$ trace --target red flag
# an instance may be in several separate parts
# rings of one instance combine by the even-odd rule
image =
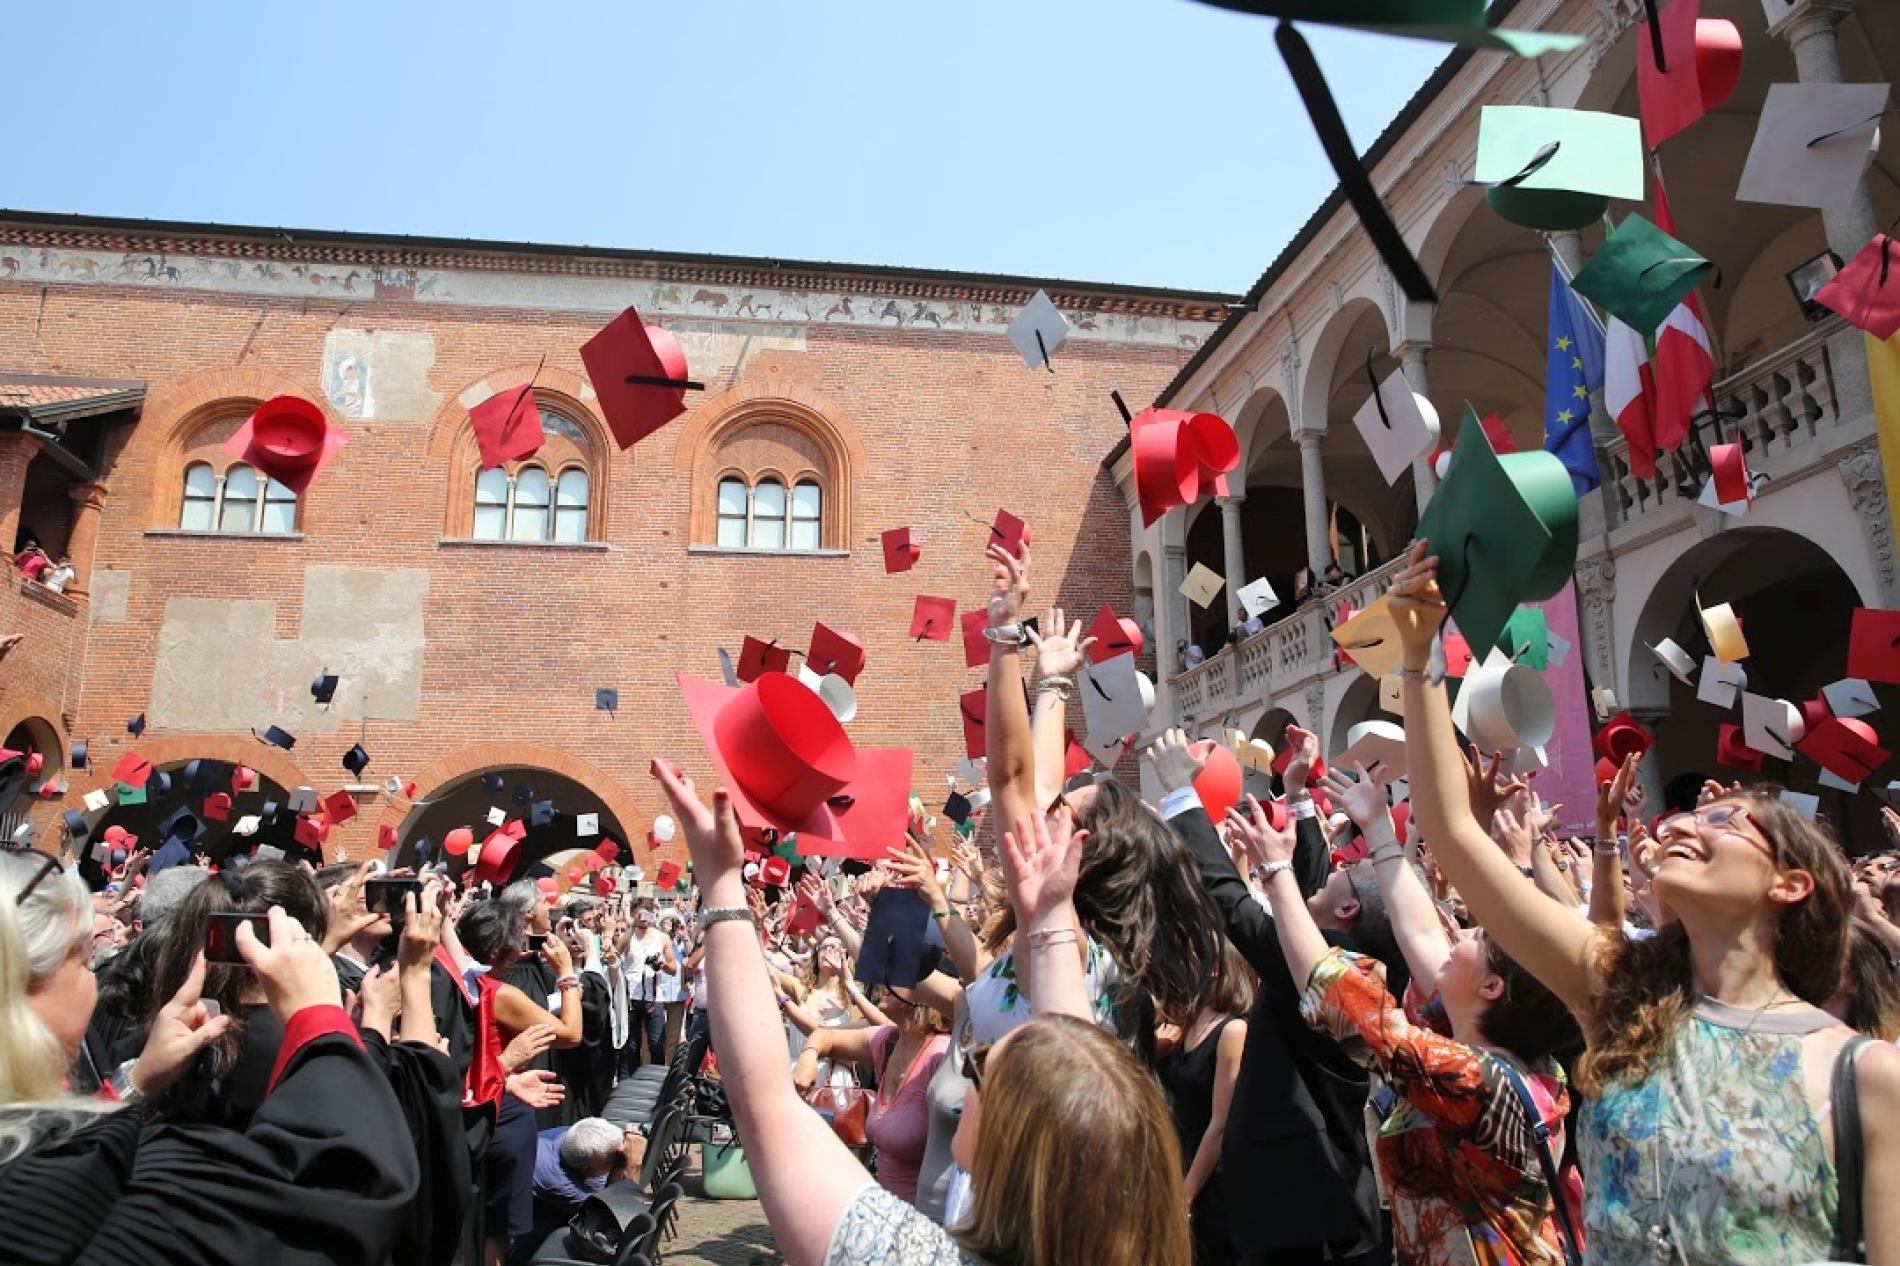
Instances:
[[[1653,359],[1654,389],[1651,420],[1657,449],[1672,453],[1686,440],[1694,414],[1710,407],[1708,398],[1715,368],[1710,339],[1696,293],[1690,292],[1655,333],[1655,353]],[[1654,199],[1656,227],[1674,236],[1674,223],[1659,175]]]
[[[1656,471],[1657,444],[1653,423],[1654,378],[1652,368],[1646,358],[1648,349],[1641,335],[1613,315],[1609,320],[1606,336],[1605,406],[1628,441],[1629,464],[1632,473],[1643,478],[1653,477]]]

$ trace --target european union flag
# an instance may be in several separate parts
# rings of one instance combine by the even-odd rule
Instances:
[[[1556,263],[1552,261],[1546,387],[1545,451],[1557,456],[1569,472],[1579,498],[1601,483],[1589,423],[1591,408],[1589,396],[1604,384],[1605,337],[1593,314],[1574,293]]]

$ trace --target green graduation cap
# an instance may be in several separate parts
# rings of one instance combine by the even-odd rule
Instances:
[[[1544,451],[1495,454],[1475,412],[1468,404],[1445,480],[1432,499],[1416,533],[1439,559],[1438,580],[1474,658],[1482,662],[1496,644],[1520,601],[1553,597],[1571,577],[1578,544],[1577,498],[1567,471],[1559,459]]]
[[[148,803],[148,791],[146,786],[142,783],[136,787],[121,783],[116,786],[116,797],[119,804],[124,805],[136,805]]]
[[[1487,202],[1500,217],[1524,227],[1546,231],[1579,230],[1605,214],[1610,198],[1640,202],[1646,187],[1640,122],[1634,118],[1598,112],[1525,106],[1486,106],[1482,109],[1474,182],[1487,186]]]
[[[1450,42],[1469,47],[1503,49],[1529,58],[1574,49],[1585,41],[1581,35],[1494,28],[1485,23],[1486,0],[1204,0],[1217,6],[1257,15],[1356,28],[1409,37]]]
[[[796,833],[788,833],[779,839],[778,843],[772,848],[772,855],[788,861],[799,861],[798,838]]]
[[[1646,338],[1654,333],[1682,300],[1715,266],[1708,260],[1637,213],[1631,213],[1605,241],[1571,283],[1576,292],[1592,300]]]
[[[1532,606],[1519,606],[1513,613],[1505,628],[1501,644],[1516,663],[1540,672],[1549,668],[1549,636],[1547,616],[1541,608]]]

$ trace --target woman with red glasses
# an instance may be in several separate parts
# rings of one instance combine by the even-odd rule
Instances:
[[[1649,941],[1626,940],[1616,929],[1593,925],[1525,880],[1474,817],[1445,691],[1427,679],[1433,641],[1446,613],[1433,559],[1419,542],[1388,598],[1403,649],[1403,706],[1414,810],[1436,858],[1488,935],[1562,999],[1582,1025],[1588,1045],[1575,1081],[1587,1097],[1579,1122],[1589,1260],[1594,1263],[1798,1263],[1825,1260],[1900,1262],[1900,1049],[1863,1041],[1822,1009],[1841,984],[1853,900],[1848,872],[1832,840],[1778,799],[1758,792],[1736,792],[1660,823],[1652,885],[1673,919]],[[1858,1083],[1858,1135],[1837,1131],[1831,1087],[1848,1070]],[[1840,1163],[1851,1173],[1858,1147],[1860,1179],[1843,1181]]]

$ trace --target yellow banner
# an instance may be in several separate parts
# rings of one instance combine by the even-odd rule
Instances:
[[[1900,443],[1900,335],[1884,342],[1868,333],[1865,338],[1879,444],[1888,499],[1890,526],[1900,520]],[[1900,533],[1895,534],[1900,543]]]

